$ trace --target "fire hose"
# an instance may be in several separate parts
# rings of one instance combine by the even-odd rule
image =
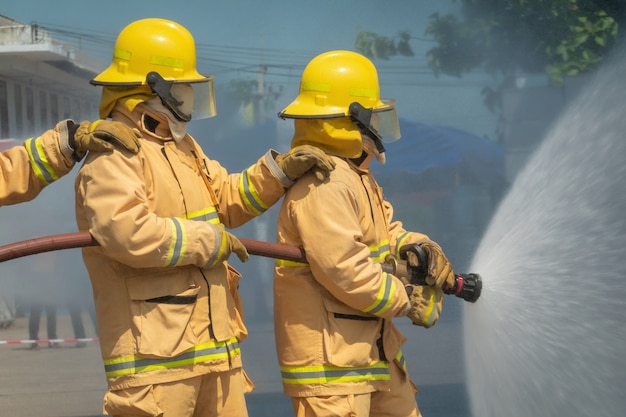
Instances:
[[[100,245],[88,232],[76,232],[72,233],[44,236],[0,246],[0,263],[9,260],[45,252]],[[427,258],[423,249],[417,244],[403,246],[400,252],[400,260],[390,257],[382,265],[383,271],[394,274],[407,283],[415,285],[426,285]],[[238,238],[248,251],[252,255],[305,263],[306,259],[304,248],[243,238]],[[480,296],[482,288],[482,279],[479,274],[471,273],[455,274],[455,281],[454,285],[443,288],[444,293],[453,295],[469,302],[475,302]],[[418,259],[418,267],[409,265],[405,258],[408,251],[415,253]]]

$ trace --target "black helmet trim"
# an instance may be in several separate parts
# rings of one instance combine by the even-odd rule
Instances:
[[[185,114],[179,109],[183,102],[176,100],[171,94],[171,88],[173,83],[164,79],[158,72],[152,71],[146,75],[146,82],[150,87],[153,92],[159,96],[164,106],[168,108],[179,121],[184,122],[189,122],[191,119],[191,114]]]
[[[362,133],[371,138],[375,144],[377,151],[381,153],[386,152],[382,142],[382,138],[378,132],[371,125],[371,117],[374,110],[366,108],[357,102],[350,103],[349,110],[350,116],[356,125],[358,126]]]

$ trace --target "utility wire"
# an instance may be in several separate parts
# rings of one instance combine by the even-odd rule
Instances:
[[[322,52],[300,49],[270,48],[260,48],[201,43],[196,43],[197,66],[199,72],[203,73],[223,76],[228,75],[239,78],[246,74],[253,78],[258,74],[260,66],[266,67],[265,77],[268,83],[276,83],[273,79],[283,79],[283,82],[298,82],[306,64],[315,56]],[[468,81],[463,82],[447,81],[421,81],[422,76],[432,76],[433,72],[424,59],[420,61],[415,57],[396,57],[387,61],[375,61],[381,80],[387,85],[421,86],[426,85],[448,86],[469,85],[482,85],[482,82]],[[110,33],[76,28],[42,22],[33,24],[49,32],[55,39],[73,46],[105,61],[108,61],[117,36]]]

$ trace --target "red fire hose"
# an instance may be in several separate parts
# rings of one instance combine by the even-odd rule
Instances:
[[[45,252],[91,246],[99,246],[98,242],[87,232],[71,233],[45,236],[0,246],[0,262]],[[239,238],[251,255],[255,255],[277,259],[281,259],[298,262],[306,262],[304,251],[300,248],[292,246],[266,242],[242,238]]]
[[[99,246],[98,242],[87,232],[78,232],[73,233],[45,236],[0,246],[0,263],[9,260],[44,252],[90,246]],[[238,238],[246,248],[249,254],[253,255],[298,262],[306,262],[305,251],[297,247],[248,239]],[[444,293],[454,295],[469,302],[475,302],[480,296],[482,289],[482,280],[479,274],[468,273],[455,275],[455,285],[444,289]],[[382,263],[383,270],[393,274],[397,272],[394,265]],[[417,285],[424,285],[423,282],[413,282]]]

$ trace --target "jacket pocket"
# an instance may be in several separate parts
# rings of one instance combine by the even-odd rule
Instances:
[[[147,417],[163,415],[163,412],[157,403],[154,393],[152,384],[147,386],[131,387],[120,390],[110,390],[105,394],[103,407],[106,413],[112,415],[131,415],[139,417],[143,416]]]
[[[382,319],[367,315],[357,310],[351,308],[336,300],[324,298],[324,306],[326,311],[328,326],[323,336],[325,354],[330,364],[342,367],[368,366],[379,361],[377,341],[381,336]]]
[[[232,322],[234,336],[241,342],[247,338],[248,332],[244,322],[244,309],[243,304],[239,290],[239,281],[242,276],[236,269],[229,264],[227,264],[227,279],[229,291],[234,302],[234,308],[235,310],[232,317],[233,323]]]
[[[198,339],[190,323],[200,288],[192,279],[186,279],[182,276],[172,276],[172,270],[157,272],[150,276],[139,276],[127,278],[127,286],[130,299],[131,318],[133,334],[137,344],[137,350],[140,355],[148,357],[169,358],[180,354],[198,343]]]

